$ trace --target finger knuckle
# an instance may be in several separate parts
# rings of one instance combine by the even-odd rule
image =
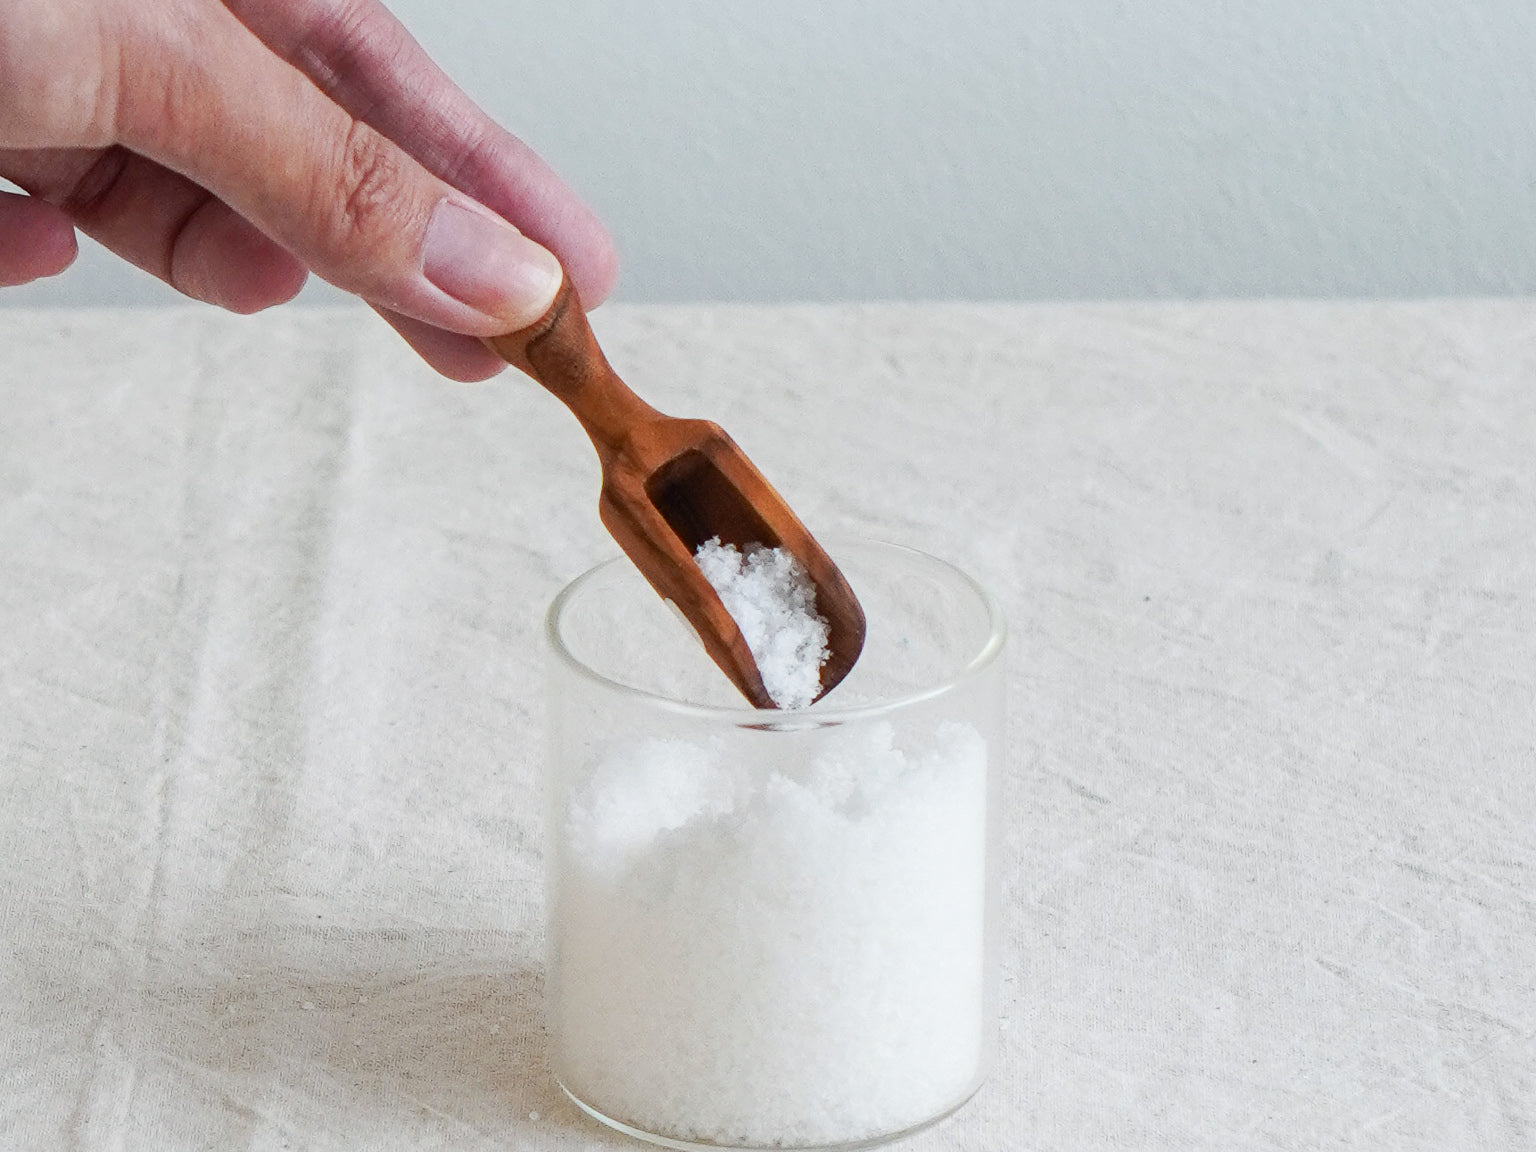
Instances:
[[[305,69],[327,94],[336,97],[345,77],[360,75],[367,65],[370,51],[378,41],[381,10],[378,5],[347,0],[323,0],[310,5],[301,34],[296,38],[295,53],[310,66]]]
[[[414,211],[404,156],[396,147],[366,124],[354,122],[341,144],[337,185],[319,193],[330,201],[331,239],[340,246],[349,248],[361,243],[376,244],[385,242],[406,228]]]

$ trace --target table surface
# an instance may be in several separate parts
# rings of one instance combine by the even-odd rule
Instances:
[[[997,591],[1011,622],[1003,1043],[994,1078],[960,1114],[899,1146],[905,1150],[1450,1148],[1531,1149],[1536,1131],[1536,301],[606,308],[594,320],[612,361],[659,408],[721,421],[818,532],[853,531],[911,544],[962,564]],[[580,1117],[550,1082],[541,1026],[541,612],[562,583],[614,550],[595,519],[595,461],[572,419],[520,377],[467,387],[436,380],[367,312],[287,309],[249,319],[185,311],[0,311],[0,1147],[23,1149],[620,1149],[633,1146]]]

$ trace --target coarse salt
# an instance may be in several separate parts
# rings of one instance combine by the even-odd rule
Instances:
[[[569,1091],[598,1111],[640,1129],[677,1139],[730,1145],[799,1146],[861,1141],[922,1123],[964,1099],[980,1078],[986,1044],[985,939],[987,747],[978,730],[961,720],[914,731],[879,720],[797,736],[792,755],[774,738],[755,746],[708,740],[643,739],[610,745],[563,806],[553,1016],[557,1071]]]
[[[738,626],[752,654],[769,697],[782,709],[804,708],[812,704],[820,692],[820,669],[828,657],[829,623],[816,612],[815,588],[804,568],[792,554],[781,548],[750,544],[743,550],[716,537],[701,544],[694,556],[697,564]]]

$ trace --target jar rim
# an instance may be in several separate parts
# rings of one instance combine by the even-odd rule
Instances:
[[[631,563],[623,554],[601,562],[570,581],[555,597],[545,615],[545,634],[552,651],[563,664],[583,678],[623,696],[681,716],[740,727],[775,730],[793,730],[824,727],[865,720],[944,697],[986,670],[1003,652],[1007,637],[1007,624],[998,601],[985,586],[956,565],[915,548],[862,536],[826,536],[834,544],[906,555],[943,569],[967,586],[983,607],[987,621],[986,636],[974,654],[954,673],[928,687],[866,703],[844,706],[819,702],[804,709],[786,711],[740,706],[713,705],[679,699],[628,684],[596,670],[570,651],[561,634],[560,620],[564,610],[583,588],[613,569]]]

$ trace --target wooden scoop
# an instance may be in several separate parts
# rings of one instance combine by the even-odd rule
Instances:
[[[860,655],[866,631],[862,609],[843,575],[778,494],[728,435],[714,422],[665,416],[637,397],[608,364],[590,328],[576,292],[567,278],[544,317],[525,329],[484,341],[493,351],[543,385],[571,409],[595,446],[604,475],[598,509],[604,525],[656,591],[676,606],[697,633],[709,655],[756,708],[774,708],[744,636],[693,559],[699,546],[713,537],[742,549],[751,544],[784,548],[801,563],[815,588],[817,610],[829,623],[828,659],[821,669],[819,698],[842,681]]]

